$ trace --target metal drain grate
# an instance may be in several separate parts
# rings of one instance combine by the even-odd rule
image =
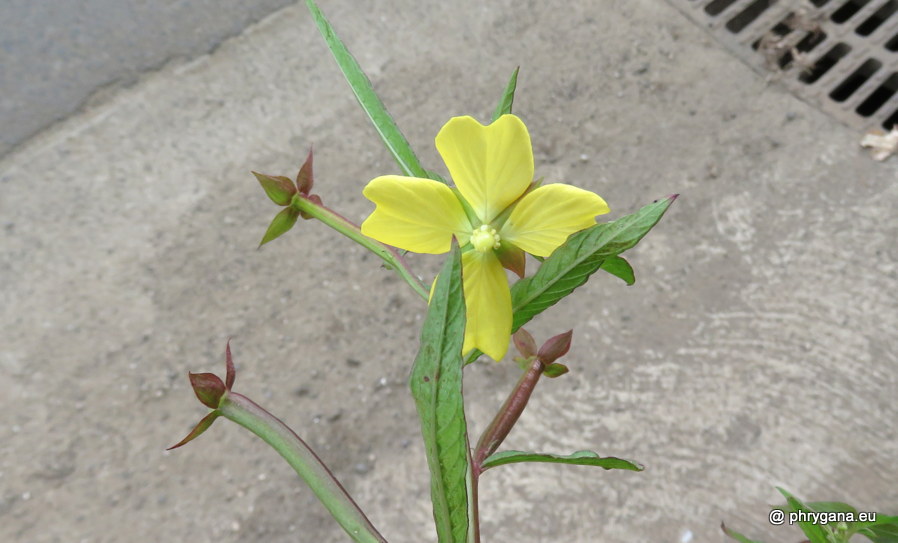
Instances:
[[[849,125],[864,130],[879,128],[888,130],[898,123],[898,0],[668,0],[699,24],[705,27],[732,52],[759,72],[773,75],[793,93]]]

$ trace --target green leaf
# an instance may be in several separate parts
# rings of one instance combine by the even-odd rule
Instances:
[[[649,204],[635,213],[611,222],[597,225],[572,235],[565,243],[545,259],[535,275],[518,281],[511,289],[514,315],[512,333],[543,311],[557,302],[587,281],[590,275],[602,267],[605,261],[635,246],[660,219],[679,195],[672,195]],[[473,363],[482,353],[475,349],[466,357],[465,364]]]
[[[439,275],[423,327],[419,349],[410,378],[410,386],[421,422],[426,454],[431,475],[431,495],[439,543],[463,543],[473,534],[469,529],[470,503],[471,464],[462,393],[462,350],[465,324],[465,307],[462,288],[460,250],[454,245]]]
[[[513,332],[537,315],[563,298],[587,281],[591,274],[601,268],[605,261],[635,246],[660,219],[677,196],[670,196],[643,207],[635,213],[611,222],[596,225],[573,235],[544,261],[535,275],[517,282],[511,290],[514,314],[512,330]]]
[[[821,525],[816,524],[810,521],[805,521],[799,520],[797,523],[806,536],[807,536],[811,543],[830,543],[828,536],[828,530]],[[812,512],[809,508],[787,491],[779,487],[775,487],[786,499],[793,512]]]
[[[565,365],[560,363],[553,363],[545,367],[544,371],[544,375],[549,378],[556,378],[569,372],[569,368]]]
[[[292,197],[297,191],[293,181],[286,177],[282,176],[270,176],[256,172],[252,172],[257,179],[269,198],[276,204],[281,206],[285,206],[290,204]]]
[[[817,512],[850,512],[856,514],[857,512],[856,508],[844,502],[809,502],[805,504],[810,510]]]
[[[284,209],[274,217],[260,243],[260,247],[282,235],[291,229],[296,222],[300,212],[292,206]]]
[[[502,451],[494,454],[485,459],[482,465],[483,470],[505,464],[525,462],[533,462],[554,463],[600,467],[607,470],[618,469],[637,471],[641,471],[645,468],[637,463],[614,457],[601,457],[592,451],[580,451],[564,456],[552,454],[515,451]]]
[[[732,539],[739,541],[741,543],[762,543],[762,542],[750,539],[745,536],[726,527],[724,523],[721,523],[721,528],[725,535],[726,535]]]
[[[877,520],[866,525],[857,532],[865,536],[875,543],[898,543],[898,516],[877,515]]]
[[[428,177],[427,172],[423,169],[408,142],[395,123],[356,60],[334,31],[332,27],[313,0],[307,0],[306,3],[317,26],[362,108],[366,112],[387,148],[399,165],[405,175],[415,177]]]
[[[631,265],[623,258],[619,256],[614,256],[606,259],[599,268],[621,279],[629,286],[635,284],[635,273]]]
[[[516,67],[506,87],[502,97],[495,110],[492,116],[492,122],[494,122],[503,115],[512,113],[512,107],[517,83],[517,79],[520,67]]]

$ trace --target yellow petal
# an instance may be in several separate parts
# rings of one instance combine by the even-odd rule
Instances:
[[[383,243],[418,253],[438,254],[448,252],[453,234],[457,236],[460,244],[467,243],[470,236],[471,226],[458,199],[449,187],[433,180],[390,175],[375,178],[363,190],[363,195],[376,204],[376,209],[361,225],[362,233]]]
[[[468,116],[452,118],[445,124],[436,137],[436,146],[448,169],[457,188],[483,223],[488,223],[524,192],[532,181],[534,169],[531,142],[527,129],[521,120],[513,115],[504,115],[487,127]]]
[[[473,250],[462,253],[463,283],[467,319],[463,350],[465,354],[476,347],[495,360],[501,360],[507,352],[511,333],[512,317],[512,309],[510,291],[505,271],[492,251],[483,253]]]
[[[540,187],[527,194],[514,208],[499,233],[503,241],[508,241],[527,252],[540,257],[547,257],[573,233],[595,224],[595,216],[609,212],[609,207],[603,199],[594,193],[565,184],[549,184]]]

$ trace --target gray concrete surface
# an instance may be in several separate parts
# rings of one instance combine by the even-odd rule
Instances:
[[[514,66],[523,66],[515,109],[532,131],[538,175],[595,190],[610,202],[613,218],[671,192],[683,194],[663,221],[630,256],[639,277],[633,288],[601,275],[529,327],[538,338],[574,327],[569,376],[543,383],[507,446],[561,452],[587,448],[645,463],[643,474],[544,466],[499,468],[482,480],[484,542],[720,542],[719,521],[767,541],[799,541],[799,532],[767,524],[767,504],[778,502],[774,484],[812,500],[847,500],[863,510],[898,511],[896,250],[897,163],[874,163],[857,145],[859,137],[736,62],[673,8],[652,0],[580,0],[559,11],[542,3],[373,1],[366,11],[349,0],[322,2],[426,164],[442,169],[431,140],[453,114],[487,117]],[[22,542],[216,541],[221,542],[339,542],[347,539],[274,453],[226,420],[185,449],[164,453],[205,412],[189,390],[186,371],[220,371],[227,336],[238,364],[237,390],[256,398],[294,426],[322,455],[392,543],[433,541],[423,454],[406,381],[424,308],[407,288],[357,248],[315,223],[306,222],[259,252],[255,247],[275,210],[248,171],[293,173],[312,142],[316,150],[316,188],[327,203],[358,220],[372,210],[359,191],[370,178],[397,170],[346,87],[302,6],[287,7],[198,60],[169,66],[44,132],[0,162],[0,297],[0,540]],[[474,365],[467,374],[468,413],[476,436],[517,376],[513,363]],[[415,257],[412,264],[426,276],[438,268],[439,258]]]
[[[134,83],[142,72],[157,68],[178,57],[191,58],[208,52],[224,40],[279,8],[289,4],[292,0],[167,0],[148,2],[140,0],[4,0],[0,5],[0,124],[0,156],[41,129],[72,114],[100,89]]]

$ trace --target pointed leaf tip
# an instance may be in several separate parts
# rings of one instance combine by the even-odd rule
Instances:
[[[567,332],[554,336],[545,342],[539,351],[537,355],[541,362],[547,365],[554,363],[558,359],[564,356],[570,349],[572,338],[572,329]]]
[[[219,416],[219,412],[217,410],[209,413],[196,425],[186,437],[176,444],[166,449],[167,450],[172,450],[181,447],[194,439],[206,431],[211,426],[215,419]]]
[[[219,377],[211,373],[189,373],[189,378],[194,391],[201,403],[213,409],[218,409],[220,401],[226,390],[225,386]]]
[[[226,378],[225,387],[227,391],[231,390],[235,381],[236,375],[235,367],[233,361],[230,348],[230,337],[227,342],[226,349]]]
[[[291,206],[284,209],[274,217],[260,243],[259,247],[279,237],[291,229],[296,222],[299,215],[299,211]]]
[[[271,176],[252,171],[253,174],[259,182],[269,198],[278,205],[283,206],[289,205],[292,197],[297,191],[293,181],[286,177],[280,176]]]
[[[296,185],[298,192],[307,195],[311,192],[314,183],[313,172],[313,149],[310,145],[310,150],[304,163],[301,167],[296,178]]]

